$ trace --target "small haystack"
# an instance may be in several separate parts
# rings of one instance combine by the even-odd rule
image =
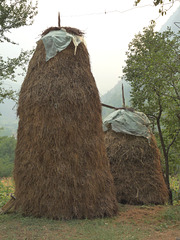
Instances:
[[[168,191],[163,177],[160,160],[160,152],[157,145],[154,135],[152,133],[148,140],[149,135],[148,130],[146,133],[148,137],[136,136],[132,134],[128,134],[124,133],[125,131],[135,133],[134,125],[128,126],[128,118],[124,118],[124,122],[120,122],[112,118],[114,122],[114,126],[110,124],[108,129],[105,134],[105,142],[108,156],[110,161],[111,169],[117,193],[117,198],[118,202],[122,203],[133,204],[163,204],[168,201]],[[132,120],[133,116],[133,112],[126,111],[122,110],[127,114],[130,113],[129,124]],[[119,133],[114,130],[119,128]],[[120,132],[123,127],[124,132]]]
[[[104,143],[104,136],[102,128],[101,111],[101,106],[98,92],[94,78],[91,72],[89,57],[87,49],[83,42],[79,43],[75,54],[74,49],[74,45],[72,41],[66,48],[47,61],[45,49],[42,39],[37,44],[35,52],[29,64],[28,71],[20,91],[18,111],[19,121],[16,152],[15,157],[14,177],[15,181],[15,209],[28,216],[45,217],[56,219],[89,218],[109,216],[115,215],[118,210],[112,177]],[[45,32],[49,34],[50,30]]]

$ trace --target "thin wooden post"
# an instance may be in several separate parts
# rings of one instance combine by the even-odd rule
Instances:
[[[58,12],[58,27],[60,28],[61,27],[60,20],[60,12]]]
[[[1,208],[0,209],[0,214],[4,214],[8,212],[14,205],[16,199],[11,193],[11,199]]]
[[[125,108],[125,101],[124,90],[123,83],[122,85],[122,98],[123,104],[123,108]]]

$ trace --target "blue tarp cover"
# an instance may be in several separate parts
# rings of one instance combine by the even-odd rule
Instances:
[[[115,132],[119,132],[132,135],[138,136],[142,136],[148,139],[152,138],[151,137],[151,133],[150,122],[146,115],[144,113],[135,111],[134,112],[127,110],[118,110],[116,111],[115,111],[106,117],[103,122],[103,130],[106,132],[109,128],[113,130]]]
[[[49,32],[49,33],[42,37],[42,40],[45,47],[46,55],[46,61],[47,61],[52,58],[59,52],[60,52],[66,48],[67,48],[72,40],[75,46],[75,50],[74,54],[76,54],[76,49],[80,42],[84,42],[84,41],[83,37],[67,33],[65,29],[60,29],[62,30],[57,30]]]

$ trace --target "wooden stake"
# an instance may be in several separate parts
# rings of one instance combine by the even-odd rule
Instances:
[[[0,210],[0,214],[4,214],[8,212],[14,205],[16,199],[11,193],[11,198]]]
[[[60,28],[61,27],[60,20],[60,12],[58,12],[58,27]]]
[[[122,85],[122,98],[123,104],[123,108],[125,108],[125,103],[124,90],[123,83]]]

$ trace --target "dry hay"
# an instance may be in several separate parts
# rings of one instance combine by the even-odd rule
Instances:
[[[49,27],[49,28],[42,32],[41,36],[45,36],[47,34],[52,31],[57,31],[63,29],[67,30],[65,31],[71,34],[73,34],[79,36],[83,36],[84,34],[85,33],[80,30],[76,28],[68,27]]]
[[[113,132],[112,130],[108,130],[105,135],[105,141],[108,157],[110,161],[111,169],[117,193],[117,198],[118,202],[122,203],[135,204],[164,204],[168,199],[168,191],[164,179],[161,168],[160,157],[160,153],[154,136],[152,135],[151,141],[149,145],[147,138],[142,137],[138,137],[131,135]]]
[[[15,206],[16,211],[21,211],[24,215],[57,219],[88,218],[111,216],[115,215],[118,210],[113,181],[107,156],[104,141],[104,134],[102,129],[101,110],[101,106],[98,92],[94,78],[91,72],[88,52],[83,42],[78,46],[76,55],[74,55],[74,45],[72,43],[65,49],[47,62],[45,60],[45,49],[41,39],[37,45],[35,52],[29,64],[28,71],[24,81],[20,92],[18,109],[19,121],[14,172],[16,201]]]

